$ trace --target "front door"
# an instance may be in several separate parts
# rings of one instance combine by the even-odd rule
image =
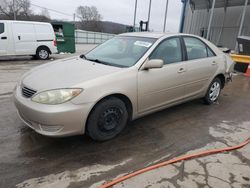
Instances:
[[[177,37],[166,39],[160,43],[149,57],[149,59],[162,59],[164,62],[164,67],[157,69],[139,70],[138,75],[138,107],[139,113],[142,113],[163,107],[168,104],[175,103],[173,102],[180,101],[184,96],[184,76],[186,68],[185,62],[183,62],[183,56],[180,39]]]

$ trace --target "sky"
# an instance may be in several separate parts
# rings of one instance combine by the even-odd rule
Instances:
[[[102,16],[102,21],[110,21],[129,25],[133,25],[134,13],[135,0],[42,0],[31,0],[32,4],[41,6],[56,10],[64,13],[69,15],[58,14],[49,10],[51,18],[67,20],[73,20],[73,15],[76,9],[79,5],[86,6],[96,6],[99,12]],[[150,22],[149,26],[150,30],[159,31],[163,31],[165,9],[166,5],[166,0],[152,0],[152,6],[151,11]],[[182,5],[181,0],[169,0],[169,5],[166,26],[166,30],[172,32],[178,32],[180,20]],[[136,22],[138,25],[140,20],[146,21],[148,16],[149,0],[138,0],[137,13]],[[32,5],[32,10],[37,13],[41,12],[41,8],[36,7]]]

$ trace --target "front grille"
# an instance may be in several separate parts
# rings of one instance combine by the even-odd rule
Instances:
[[[22,86],[22,95],[27,98],[31,98],[37,91],[36,91],[25,86]]]

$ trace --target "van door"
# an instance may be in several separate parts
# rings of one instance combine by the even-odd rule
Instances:
[[[0,21],[0,55],[7,55],[8,43],[8,35],[6,27],[6,24],[5,23],[1,23]]]
[[[35,55],[37,46],[37,44],[34,26],[32,23],[27,23],[17,22],[13,22],[12,25],[13,34],[15,47],[15,54],[18,55]]]

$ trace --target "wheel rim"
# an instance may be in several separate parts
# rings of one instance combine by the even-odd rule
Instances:
[[[120,125],[122,118],[122,109],[121,109],[117,107],[110,107],[112,108],[107,108],[101,115],[98,120],[98,126],[101,131],[105,133],[110,133],[116,130],[118,129],[116,128]]]
[[[39,53],[39,57],[43,59],[46,59],[48,56],[48,52],[45,50],[40,50]]]
[[[210,100],[214,102],[215,101],[217,100],[220,93],[220,88],[221,90],[220,85],[220,83],[218,82],[214,82],[211,86],[209,92],[209,96]]]

